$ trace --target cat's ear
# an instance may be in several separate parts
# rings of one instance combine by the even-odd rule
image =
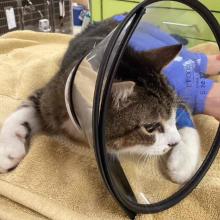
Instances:
[[[117,82],[113,83],[111,91],[112,99],[114,107],[119,108],[120,105],[126,105],[127,100],[129,96],[133,93],[135,85],[135,82],[131,81],[123,81],[121,82]]]
[[[144,58],[159,72],[161,71],[163,67],[164,67],[172,61],[178,54],[182,48],[182,45],[174,45],[170,46],[162,47],[160,48],[144,52],[143,53]]]

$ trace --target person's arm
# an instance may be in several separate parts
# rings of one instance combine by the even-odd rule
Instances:
[[[205,104],[205,108],[204,113],[211,116],[215,117],[216,119],[220,121],[220,83],[215,82],[212,88],[207,96],[207,98]]]
[[[206,73],[206,75],[211,75],[218,72],[220,69],[220,55],[209,55],[207,56],[203,53],[195,53],[188,50],[187,48],[183,47],[178,57],[165,68],[164,67],[163,72],[166,76],[170,85],[174,88],[179,97],[189,105],[194,113],[202,113],[212,115],[220,120],[220,114],[218,114],[218,110],[220,106],[220,101],[218,97],[220,93],[220,86],[213,81],[209,79],[204,78]],[[174,38],[160,29],[154,25],[146,22],[141,22],[133,34],[129,42],[130,46],[137,51],[145,51],[166,46],[174,45],[178,43]],[[123,20],[125,16],[116,16],[115,18],[119,23]]]
[[[207,55],[208,59],[208,64],[206,74],[209,75],[214,75],[218,73],[220,73],[220,54],[215,55],[217,54],[213,55]]]

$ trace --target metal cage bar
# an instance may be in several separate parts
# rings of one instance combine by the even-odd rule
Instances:
[[[1,35],[10,31],[19,30],[30,30],[39,31],[39,19],[45,18],[50,21],[51,31],[52,32],[72,33],[72,23],[71,0],[63,0],[65,5],[65,16],[63,17],[60,16],[59,5],[60,0],[0,0],[0,35]],[[9,30],[5,9],[11,6],[14,10],[16,24],[16,28],[10,29]]]

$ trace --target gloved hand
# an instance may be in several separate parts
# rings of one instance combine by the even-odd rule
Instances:
[[[177,111],[176,112],[176,126],[178,130],[184,128],[184,127],[188,127],[195,128],[194,123],[191,117],[189,112],[183,107],[178,107]]]
[[[207,69],[207,55],[200,53],[195,53],[188,51],[184,46],[180,52],[178,56],[169,64],[165,67],[162,71],[166,76],[169,83],[175,90],[179,97],[190,106],[191,110],[195,113],[203,113],[204,111],[206,98],[213,85],[214,81],[209,79],[205,78],[205,73]],[[179,44],[179,42],[173,38],[173,37],[159,29],[158,27],[149,23],[141,21],[138,25],[129,42],[129,44],[134,50],[139,51],[146,51],[172,45]],[[121,22],[125,17],[123,14],[119,16],[115,16],[114,18],[117,22]]]

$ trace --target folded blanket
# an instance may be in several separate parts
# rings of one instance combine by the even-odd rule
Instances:
[[[0,174],[0,219],[12,220],[23,219],[55,219],[59,220],[78,219],[127,219],[126,215],[120,208],[108,192],[104,185],[98,170],[93,150],[89,148],[71,140],[64,136],[49,136],[46,134],[42,133],[35,136],[31,141],[31,147],[29,153],[15,170],[7,174]],[[22,32],[12,32],[0,37],[0,77],[1,81],[0,92],[0,122],[1,124],[8,115],[34,90],[44,85],[53,75],[58,69],[63,55],[72,36],[57,34],[52,34],[38,33],[27,31]],[[199,186],[185,199],[173,208],[157,214],[139,215],[136,219],[170,219],[220,219],[220,158],[218,156],[213,165]],[[197,116],[196,121],[199,129],[202,134],[202,146],[209,146],[212,141],[218,125],[217,121],[211,117],[205,116]],[[195,49],[201,52],[206,52],[213,53],[218,50],[215,44],[207,44]],[[123,166],[128,169],[131,164],[125,158]],[[139,186],[135,185],[132,187],[144,187],[144,183],[140,181]],[[175,189],[175,184],[171,184]]]

